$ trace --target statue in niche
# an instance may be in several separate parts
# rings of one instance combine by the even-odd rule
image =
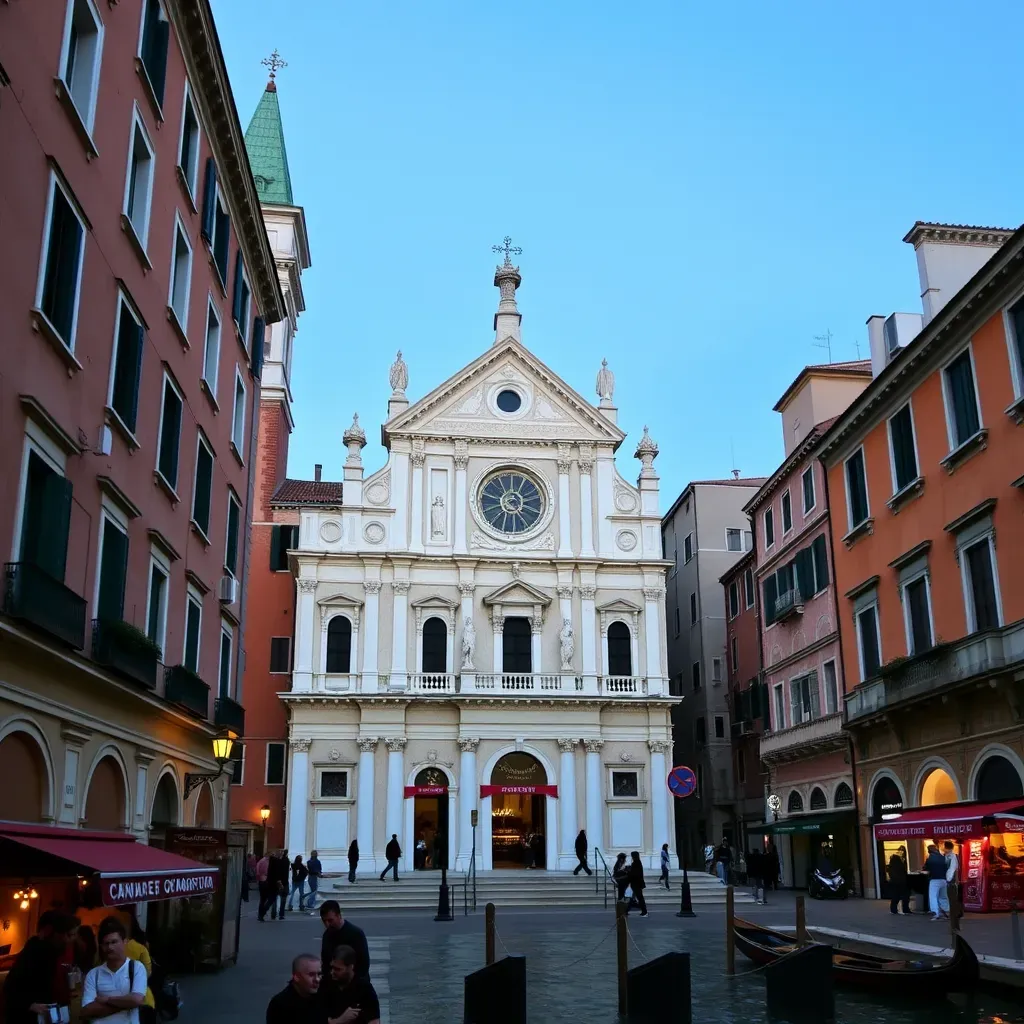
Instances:
[[[431,537],[443,537],[445,534],[446,520],[444,499],[440,494],[433,499],[431,507]]]
[[[462,640],[462,670],[467,671],[474,671],[474,664],[476,640],[476,635],[472,617],[467,615],[464,619],[464,624]]]
[[[573,628],[570,619],[564,617],[562,628],[560,632],[560,647],[561,667],[563,671],[570,671],[572,668],[572,661],[575,649]]]

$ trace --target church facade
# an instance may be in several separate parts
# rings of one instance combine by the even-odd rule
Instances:
[[[289,711],[286,843],[292,853],[317,849],[327,871],[342,869],[351,840],[358,840],[361,869],[383,870],[385,843],[397,834],[404,867],[467,868],[474,853],[477,869],[530,866],[564,870],[575,866],[574,843],[580,828],[602,853],[637,850],[654,867],[663,843],[674,844],[667,778],[671,733],[664,622],[665,562],[662,558],[656,445],[645,432],[635,451],[641,465],[635,487],[618,474],[614,455],[626,437],[616,423],[613,376],[605,364],[597,376],[598,405],[587,401],[523,346],[515,293],[522,279],[506,248],[505,261],[494,273],[501,299],[494,319],[495,343],[481,356],[415,403],[406,396],[410,372],[400,353],[390,372],[391,397],[381,435],[389,454],[385,466],[365,477],[361,454],[367,439],[357,417],[343,437],[347,452],[340,504],[302,510],[297,547],[287,555],[296,580],[295,652],[290,691],[281,695]]]

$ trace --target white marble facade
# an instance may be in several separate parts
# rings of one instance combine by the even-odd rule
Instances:
[[[662,843],[673,845],[667,778],[671,731],[663,610],[666,565],[661,556],[657,447],[645,432],[635,452],[642,465],[635,487],[618,475],[614,455],[626,437],[616,424],[613,378],[605,363],[597,376],[598,405],[587,402],[523,346],[515,294],[520,275],[507,259],[494,276],[501,293],[492,347],[416,403],[408,399],[409,371],[400,353],[391,371],[388,417],[381,431],[389,456],[384,466],[364,479],[361,451],[367,440],[357,418],[344,436],[346,452],[342,506],[302,512],[298,547],[290,557],[298,581],[292,689],[282,696],[290,709],[287,838],[291,853],[317,848],[327,870],[342,869],[350,840],[359,840],[362,869],[381,870],[390,834],[398,834],[407,867],[413,867],[417,797],[406,792],[425,778],[446,789],[448,866],[465,869],[474,848],[472,812],[480,814],[475,839],[477,868],[492,868],[492,803],[506,798],[481,793],[481,786],[511,779],[509,753],[531,754],[531,780],[549,787],[533,806],[550,870],[574,867],[573,841],[581,827],[601,852],[638,849],[655,866]]]

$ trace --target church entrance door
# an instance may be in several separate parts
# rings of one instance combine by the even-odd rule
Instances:
[[[546,832],[546,802],[550,788],[543,765],[529,753],[517,752],[505,755],[496,764],[491,775],[491,826],[492,864],[494,868],[545,868],[547,855]]]
[[[414,831],[415,837],[414,868],[418,870],[448,868],[449,826],[449,804],[448,781],[445,773],[435,768],[425,768],[417,774],[414,787]]]

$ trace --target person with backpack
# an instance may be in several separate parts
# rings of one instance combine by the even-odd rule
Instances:
[[[98,932],[99,948],[103,963],[89,971],[84,981],[80,1016],[84,1019],[101,1018],[113,1024],[140,1024],[140,1009],[145,1003],[148,981],[146,969],[140,962],[129,958],[126,951],[127,931],[117,917],[108,917],[100,924]]]
[[[305,887],[308,870],[303,863],[302,855],[296,855],[291,867],[291,885],[287,905],[289,911],[294,909],[294,899],[297,891],[299,894],[299,909],[302,910],[305,899]]]

